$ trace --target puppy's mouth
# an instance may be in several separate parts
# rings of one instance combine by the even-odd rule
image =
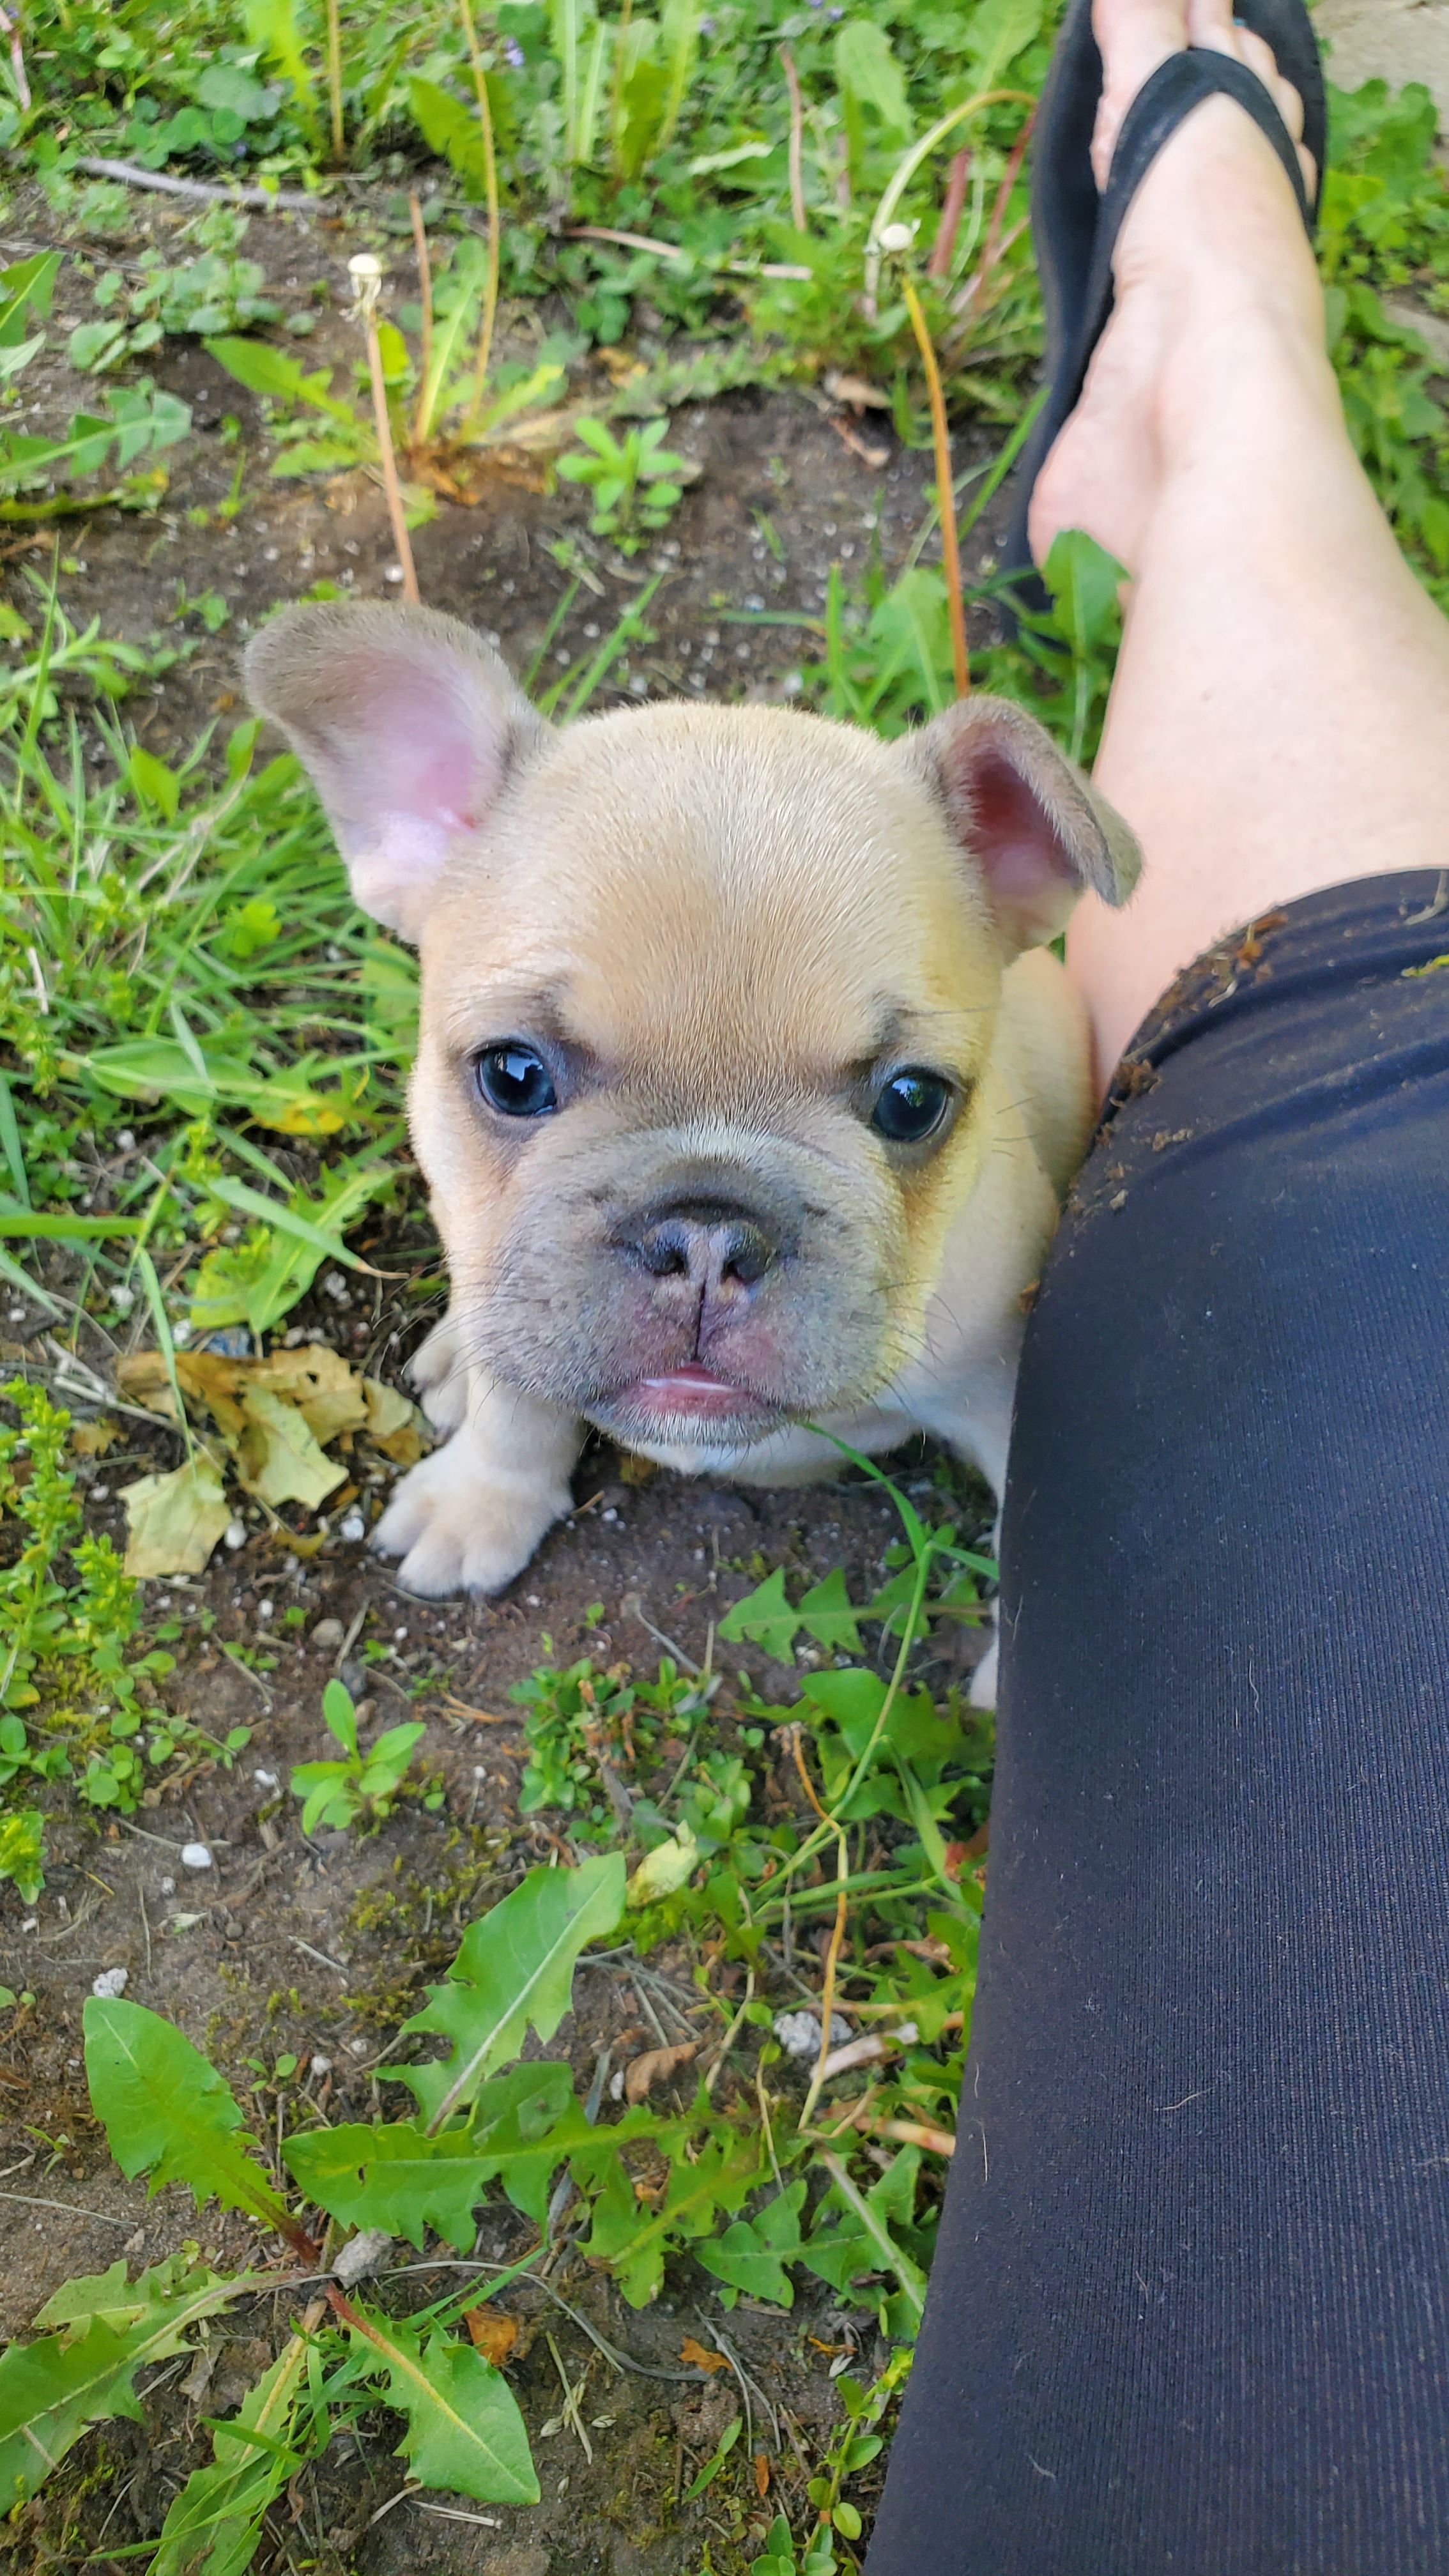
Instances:
[[[749,1443],[764,1437],[786,1418],[780,1406],[719,1375],[701,1363],[686,1363],[666,1372],[642,1376],[589,1407],[590,1417],[604,1429],[646,1440],[683,1442],[703,1436],[713,1445]]]

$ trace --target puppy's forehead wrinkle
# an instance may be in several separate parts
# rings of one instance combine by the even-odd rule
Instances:
[[[677,1048],[692,1028],[734,1048],[753,1037],[820,1061],[848,1062],[869,1052],[884,1013],[989,1012],[999,979],[981,891],[946,831],[937,801],[918,777],[869,735],[778,709],[665,707],[590,719],[568,729],[521,769],[485,843],[454,867],[428,949],[456,1010],[468,985],[530,973],[582,1041],[631,1053],[666,995]],[[544,950],[567,944],[573,955],[547,978],[538,973]]]

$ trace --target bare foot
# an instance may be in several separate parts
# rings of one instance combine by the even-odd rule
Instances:
[[[1153,164],[1126,219],[1115,256],[1115,312],[1094,358],[1081,402],[1051,452],[1033,495],[1029,534],[1039,562],[1061,528],[1083,527],[1133,571],[1140,561],[1147,525],[1167,474],[1182,469],[1203,439],[1261,441],[1275,377],[1285,366],[1317,380],[1323,401],[1336,400],[1324,357],[1321,297],[1311,250],[1291,191],[1271,146],[1234,101],[1221,96],[1196,109]],[[1264,80],[1292,136],[1302,134],[1302,105],[1261,40],[1233,24],[1230,0],[1096,0],[1093,23],[1104,58],[1104,90],[1092,151],[1099,184],[1104,184],[1123,117],[1147,79],[1173,53],[1191,44],[1233,55]],[[1314,166],[1299,146],[1310,186]]]

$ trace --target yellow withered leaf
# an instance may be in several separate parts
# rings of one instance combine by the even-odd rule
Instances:
[[[245,1391],[244,1406],[245,1425],[238,1450],[238,1479],[246,1491],[273,1508],[294,1500],[313,1510],[347,1477],[345,1466],[326,1457],[301,1410],[269,1387],[254,1383]]]
[[[168,1474],[147,1476],[121,1489],[129,1529],[124,1565],[127,1575],[143,1578],[199,1573],[205,1568],[231,1517],[219,1469],[200,1449],[180,1467]]]

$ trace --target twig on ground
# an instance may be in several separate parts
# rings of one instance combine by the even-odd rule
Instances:
[[[57,2212],[72,2218],[77,2217],[121,2228],[129,2234],[134,2228],[134,2217],[119,2218],[75,2205],[0,2189],[0,2199],[36,2209]]]
[[[707,2095],[712,2095],[735,2038],[744,2022],[750,2005],[754,2000],[755,1982],[754,1972],[751,1968],[747,1973],[745,1995],[725,2034],[718,2051],[706,2075],[705,2086]]]
[[[579,2404],[592,2360],[585,2362],[584,2370],[576,2384],[572,2386],[552,2333],[546,2330],[544,2338],[558,2375],[563,2393],[563,2419],[575,2433],[584,2451],[588,2465],[593,2466],[594,2456]]]
[[[165,172],[154,172],[124,161],[94,156],[79,156],[74,166],[85,174],[112,179],[133,187],[205,202],[226,202],[260,210],[321,214],[329,211],[328,202],[318,196],[292,191],[276,191],[261,187],[233,186],[179,178]]]
[[[365,1600],[350,1623],[334,1660],[332,1670],[334,1675],[340,1675],[343,1665],[347,1659],[367,1618],[371,1604]]]
[[[398,2506],[420,2492],[418,2484],[406,2482],[371,2515],[368,2526],[370,2530]]]
[[[260,1675],[244,1662],[238,1652],[222,1640],[216,1640],[221,1652],[227,1659],[261,1694],[266,1710],[270,1714],[274,1704],[273,1695]]]

